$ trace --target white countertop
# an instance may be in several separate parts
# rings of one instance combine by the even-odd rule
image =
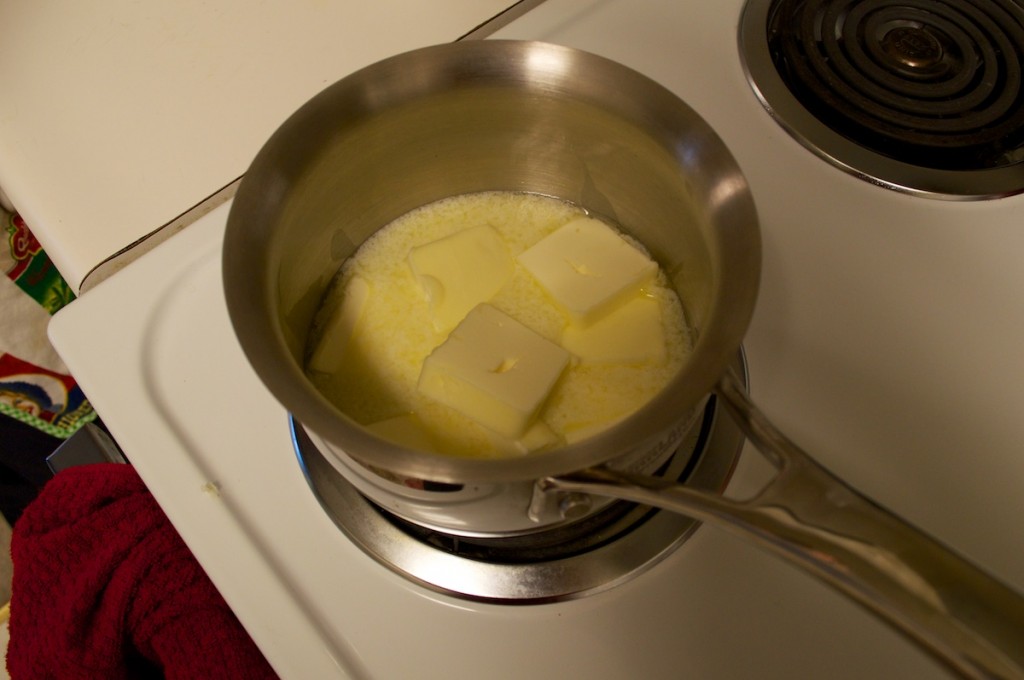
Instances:
[[[346,2],[342,0],[182,0],[173,2],[35,0],[0,3],[0,185],[76,292],[90,271],[107,258],[169,222],[243,174],[255,152],[283,119],[318,91],[348,73],[391,54],[421,46],[454,40],[516,3],[512,0],[459,0]]]

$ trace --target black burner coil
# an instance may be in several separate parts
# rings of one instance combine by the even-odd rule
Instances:
[[[947,170],[995,169],[1024,161],[1024,88],[1021,83],[1024,57],[1024,8],[1017,0],[776,0],[769,13],[768,42],[774,65],[791,91],[813,115],[841,135],[876,152],[914,165]]]

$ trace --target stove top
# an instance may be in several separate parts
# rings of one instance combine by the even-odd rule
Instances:
[[[55,343],[76,367],[88,367],[83,383],[129,458],[245,626],[283,677],[448,677],[477,674],[513,678],[523,674],[525,659],[548,659],[552,665],[529,672],[536,677],[561,677],[566,668],[593,677],[675,678],[682,667],[701,677],[773,676],[763,666],[764,656],[784,655],[777,677],[808,669],[854,678],[868,667],[880,672],[896,668],[914,677],[942,677],[929,660],[874,619],[814,581],[718,531],[701,528],[644,573],[589,596],[521,607],[441,594],[379,565],[339,529],[311,488],[293,450],[288,415],[261,386],[234,339],[220,287],[220,241],[229,205],[221,206],[57,315],[50,329]],[[771,473],[757,454],[741,456],[728,491],[739,496],[755,490]],[[443,564],[441,579],[476,577]],[[866,664],[859,658],[865,646],[882,655]],[[737,644],[751,651],[749,657],[726,652]]]
[[[945,677],[944,670],[867,613],[800,572],[712,527],[700,527],[683,544],[638,576],[590,596],[521,607],[439,594],[383,567],[348,539],[324,510],[295,460],[286,412],[263,389],[232,334],[221,289],[220,241],[230,203],[214,210],[81,297],[54,318],[50,337],[169,517],[279,673],[285,677],[643,677],[648,678]],[[736,46],[743,0],[548,0],[498,33],[497,37],[542,39],[594,51],[633,67],[669,87],[709,121],[733,152],[750,182],[760,216],[764,249],[762,286],[757,310],[744,344],[750,367],[750,392],[777,425],[840,477],[1015,586],[1024,590],[1024,554],[1019,550],[1024,503],[1024,423],[1018,413],[1024,398],[1024,309],[1015,300],[1024,283],[1018,255],[1024,251],[1023,196],[972,202],[935,201],[881,188],[828,165],[781,129],[750,90]],[[744,450],[725,493],[739,497],[755,492],[772,472],[758,454]]]

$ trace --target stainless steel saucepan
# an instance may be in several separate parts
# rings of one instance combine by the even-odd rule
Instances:
[[[1024,598],[834,478],[769,424],[729,369],[753,313],[759,280],[760,244],[757,218],[747,181],[719,137],[691,108],[653,81],[617,63],[569,48],[533,42],[482,41],[435,46],[396,56],[365,68],[326,89],[289,118],[259,152],[234,198],[224,243],[224,286],[231,320],[247,357],[272,394],[308,429],[328,458],[370,498],[423,523],[452,531],[491,535],[521,533],[575,520],[601,503],[565,504],[558,499],[608,497],[631,500],[677,511],[741,534],[814,574],[887,620],[950,667],[970,677],[1024,677]],[[377,438],[332,405],[303,374],[303,362],[314,313],[341,263],[379,228],[412,209],[451,195],[494,190],[535,192],[568,200],[618,225],[644,243],[675,286],[698,337],[691,358],[658,396],[631,417],[593,437],[544,454],[501,460],[473,460],[408,449]],[[642,475],[681,441],[708,393],[717,393],[748,436],[777,468],[777,476],[754,498],[740,503]],[[434,483],[414,493],[390,480],[411,478]]]

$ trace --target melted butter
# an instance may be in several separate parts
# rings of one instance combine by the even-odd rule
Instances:
[[[447,338],[447,331],[436,330],[428,297],[408,264],[409,251],[469,228],[488,225],[500,235],[512,259],[568,222],[585,214],[580,208],[545,196],[507,192],[490,192],[452,197],[408,213],[377,232],[345,263],[318,317],[327,319],[344,298],[346,286],[355,276],[367,283],[373,292],[360,315],[340,370],[330,374],[308,371],[316,386],[341,410],[365,425],[413,415],[436,451],[452,455],[479,457],[522,455],[533,446],[527,442],[508,441],[473,420],[427,398],[416,389],[424,359]],[[678,297],[667,285],[660,270],[642,293],[658,301],[666,350],[661,360],[629,364],[572,362],[552,391],[537,422],[554,435],[537,439],[545,447],[591,435],[617,422],[649,401],[676,372],[690,353],[690,335]],[[524,267],[517,263],[509,281],[487,302],[554,343],[559,343],[570,321]]]

